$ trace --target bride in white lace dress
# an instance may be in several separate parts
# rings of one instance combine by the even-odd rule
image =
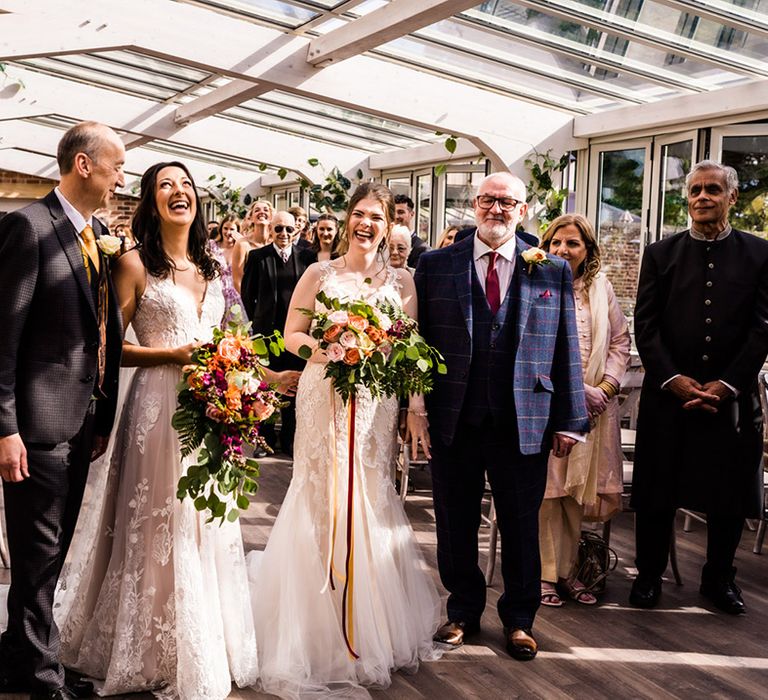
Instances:
[[[365,686],[388,687],[393,669],[416,670],[420,660],[438,658],[431,638],[439,623],[439,598],[390,476],[398,414],[397,399],[374,400],[364,391],[358,394],[355,423],[354,496],[348,507],[348,410],[325,377],[325,356],[316,349],[299,382],[293,477],[258,568],[253,600],[260,664],[261,688],[285,698],[369,696]],[[395,212],[392,194],[386,187],[368,183],[358,188],[351,200],[346,227],[347,251],[340,259],[313,264],[296,287],[286,325],[286,345],[294,354],[304,344],[316,347],[317,342],[308,335],[309,319],[296,309],[315,307],[315,295],[321,288],[331,297],[389,301],[402,306],[411,316],[416,314],[415,286],[408,272],[387,267],[380,256]],[[408,416],[412,433],[428,447],[422,397],[412,397]],[[352,512],[353,546],[347,547],[347,514]],[[345,580],[348,553],[352,575]]]
[[[95,532],[85,532],[68,569],[70,579],[80,580],[68,615],[62,627],[63,663],[97,680],[97,691],[104,695],[150,690],[163,697],[179,697],[185,700],[215,700],[230,695],[233,679],[240,687],[256,682],[257,658],[245,562],[239,524],[208,525],[190,502],[176,499],[176,484],[189,459],[181,463],[178,439],[171,423],[182,365],[189,362],[195,345],[211,339],[213,327],[221,324],[225,303],[217,270],[205,247],[207,237],[193,181],[182,163],[153,165],[142,177],[142,197],[133,223],[142,247],[124,254],[116,265],[114,276],[126,327],[131,322],[139,344],[124,344],[123,364],[137,367],[115,432],[100,523]]]

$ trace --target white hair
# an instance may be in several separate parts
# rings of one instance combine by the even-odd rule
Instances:
[[[726,186],[729,192],[738,190],[738,174],[734,168],[712,160],[704,160],[695,164],[685,178],[685,189],[688,194],[690,182],[695,173],[705,170],[719,170],[724,174],[725,178]]]

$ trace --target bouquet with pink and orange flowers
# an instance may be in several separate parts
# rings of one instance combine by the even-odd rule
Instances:
[[[210,520],[219,519],[237,520],[239,511],[249,506],[248,494],[256,493],[259,470],[257,461],[245,454],[245,446],[267,447],[259,432],[259,424],[269,420],[282,404],[280,397],[264,379],[264,365],[268,364],[269,353],[277,355],[284,349],[284,342],[279,333],[266,337],[249,335],[249,326],[231,322],[226,330],[214,329],[212,341],[197,348],[192,355],[192,362],[183,367],[183,376],[178,388],[178,407],[171,422],[179,436],[182,458],[197,452],[196,461],[178,481],[177,498],[191,497],[198,511],[210,510]]]
[[[417,322],[392,303],[383,302],[373,305],[361,300],[343,301],[320,292],[316,298],[321,304],[322,311],[302,310],[313,319],[309,335],[316,339],[327,357],[326,374],[345,403],[356,393],[359,386],[367,387],[373,397],[386,396],[407,397],[412,394],[425,394],[432,390],[432,370],[444,375],[447,370],[440,353],[419,335]],[[299,354],[307,360],[311,355],[312,349],[305,345],[300,348]]]

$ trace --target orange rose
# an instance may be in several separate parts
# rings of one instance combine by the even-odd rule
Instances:
[[[350,315],[348,325],[361,332],[365,331],[369,324],[367,320],[364,317],[356,315]]]
[[[235,385],[230,385],[225,394],[227,408],[232,411],[239,411],[241,407],[241,400],[240,391]]]
[[[268,404],[260,399],[253,401],[252,410],[258,421],[262,421],[265,420],[271,416],[275,409],[271,404]]]
[[[369,325],[365,330],[366,333],[371,340],[374,344],[378,345],[385,339],[386,335],[381,329]]]
[[[346,349],[343,360],[344,363],[352,366],[358,364],[362,358],[361,352],[358,348],[355,347]]]
[[[337,324],[333,324],[324,332],[323,336],[323,340],[329,343],[332,343],[337,341],[344,329],[343,325]]]

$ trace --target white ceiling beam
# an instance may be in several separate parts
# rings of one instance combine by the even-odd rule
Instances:
[[[445,163],[449,164],[454,160],[463,160],[480,157],[481,153],[475,144],[461,137],[457,142],[456,150],[451,155],[442,143],[401,149],[378,154],[374,154],[369,157],[368,163],[370,170],[392,170],[402,168],[410,168],[425,165]]]
[[[364,52],[446,18],[474,6],[477,0],[392,0],[389,4],[315,39],[310,43],[307,54],[307,61],[314,66],[323,66],[346,59]]]
[[[690,125],[697,121],[739,117],[768,111],[768,78],[744,84],[694,95],[686,95],[630,108],[619,108],[589,115],[577,116],[574,121],[573,132],[575,137],[587,139],[612,134],[629,133],[640,130],[650,130],[684,124]]]
[[[43,11],[33,18],[28,14],[0,14],[0,60],[5,61],[29,58],[119,49],[129,45],[130,39],[117,23],[100,13],[95,7],[85,16],[81,16],[78,20],[62,17],[59,13]]]
[[[255,98],[269,91],[271,87],[263,84],[240,80],[236,79],[227,84],[178,107],[174,114],[174,121],[177,125],[182,126],[209,116],[213,116],[227,109],[237,106],[245,101]]]
[[[521,142],[527,144],[529,149],[571,122],[572,114],[566,112],[511,97],[498,91],[452,80],[367,55],[354,57],[321,70],[305,62],[309,40],[303,37],[286,37],[284,32],[250,23],[200,7],[166,0],[133,0],[130,6],[116,0],[102,0],[98,6],[131,37],[133,50],[170,61],[296,94],[429,130],[437,130],[471,139],[493,161],[496,168],[506,167],[512,154],[517,154]],[[157,131],[146,127],[142,133],[155,138],[171,138],[178,125],[163,112]],[[274,153],[277,132],[268,132],[272,135],[257,152],[257,157],[272,164],[276,161],[261,154],[265,148]],[[70,17],[74,11],[85,17],[89,5],[78,0],[65,4]],[[304,156],[317,154],[316,142],[304,142]],[[44,3],[40,0],[28,0],[29,11],[33,13]],[[235,146],[232,138],[225,135],[226,149]],[[322,162],[338,164],[330,158]]]
[[[211,154],[221,153],[222,158],[241,159],[253,162],[253,177],[258,174],[255,164],[262,163],[295,171],[312,179],[307,159],[311,156],[319,158],[322,162],[337,164],[345,172],[355,167],[368,156],[360,151],[328,145],[218,117],[211,117],[179,129],[174,122],[175,105],[168,105],[111,91],[103,88],[76,83],[24,69],[15,69],[15,75],[23,80],[26,87],[14,100],[0,101],[3,116],[13,116],[13,104],[17,104],[23,117],[24,100],[36,95],[36,112],[44,114],[56,114],[76,120],[93,119],[129,135],[163,140],[187,148],[196,148]],[[145,145],[134,140],[132,145]],[[4,130],[0,122],[0,134]]]

